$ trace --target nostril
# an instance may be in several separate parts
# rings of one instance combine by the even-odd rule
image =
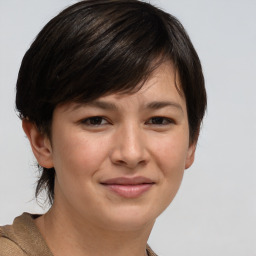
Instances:
[[[146,160],[142,160],[137,163],[140,165],[144,165],[148,162]]]
[[[129,168],[134,168],[139,165],[146,165],[146,162],[148,161],[144,160],[131,162],[132,161],[127,162],[123,160],[116,160],[114,163],[117,165],[121,166],[125,166]]]
[[[126,165],[128,164],[124,161],[122,160],[118,160],[117,159],[116,164],[121,165]]]
[[[138,139],[137,141],[137,146],[133,143],[129,143],[129,141],[121,141],[120,143],[116,143],[111,151],[109,156],[112,163],[118,166],[122,166],[133,169],[137,166],[142,166],[146,165],[149,160],[149,155],[143,144],[138,142]]]

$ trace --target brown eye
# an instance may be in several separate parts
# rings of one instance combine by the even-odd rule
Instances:
[[[169,119],[170,118],[160,117],[155,117],[151,118],[147,123],[149,124],[158,125],[167,125],[173,123],[173,120]]]
[[[96,117],[91,117],[86,119],[82,121],[82,123],[90,126],[98,126],[103,125],[108,123],[104,118],[99,116],[94,116]]]

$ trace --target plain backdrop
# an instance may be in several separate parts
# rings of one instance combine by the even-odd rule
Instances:
[[[158,219],[152,232],[149,243],[158,254],[164,256],[220,256],[256,256],[256,250],[256,96],[256,0],[157,0],[151,2],[174,15],[183,23],[202,61],[208,94],[208,108],[197,150],[195,163],[185,174],[181,188],[172,204]],[[0,225],[11,223],[14,217],[25,211],[41,213],[46,210],[39,207],[34,198],[34,192],[37,175],[36,165],[27,140],[21,128],[21,123],[17,116],[14,103],[16,79],[22,57],[37,34],[46,22],[64,8],[77,1],[63,0],[0,0],[0,139]]]

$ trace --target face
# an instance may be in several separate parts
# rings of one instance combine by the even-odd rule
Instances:
[[[153,222],[159,214],[163,212],[173,199],[180,185],[184,170],[192,164],[194,155],[194,145],[189,145],[189,129],[185,99],[178,92],[175,86],[175,72],[172,64],[163,64],[152,75],[140,90],[133,94],[114,94],[102,97],[88,104],[82,104],[72,103],[60,106],[55,109],[52,122],[52,136],[51,143],[47,142],[48,151],[47,162],[39,158],[39,164],[48,167],[54,166],[56,172],[55,195],[54,207],[67,214],[106,228],[119,229],[134,229]]]

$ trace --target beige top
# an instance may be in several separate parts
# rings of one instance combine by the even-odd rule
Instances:
[[[34,256],[54,256],[51,252],[43,238],[40,232],[33,221],[39,215],[32,215],[27,213],[23,213],[23,214],[15,219],[12,225],[7,225],[0,228],[0,256],[27,256],[25,255]],[[149,256],[157,256],[148,245],[147,247],[147,252]]]

